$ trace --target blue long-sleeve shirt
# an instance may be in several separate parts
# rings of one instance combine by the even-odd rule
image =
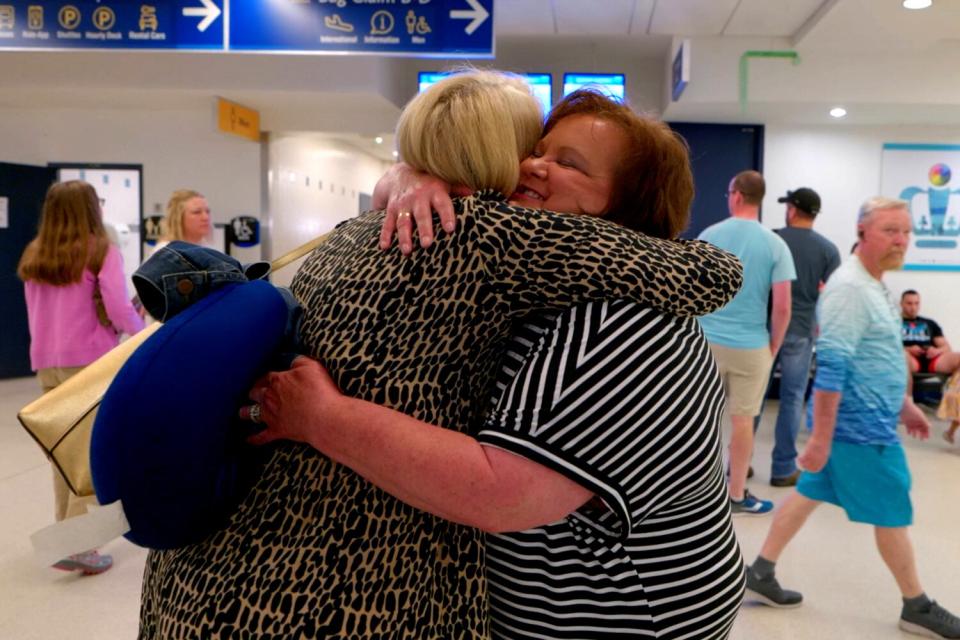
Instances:
[[[834,436],[835,441],[857,444],[896,444],[900,442],[896,429],[906,389],[906,366],[902,349],[900,333],[901,321],[899,312],[882,282],[867,272],[857,256],[851,256],[830,278],[820,297],[817,311],[820,333],[816,348],[817,370],[814,388],[823,391],[841,392]]]

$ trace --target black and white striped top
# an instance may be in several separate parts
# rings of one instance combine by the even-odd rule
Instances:
[[[558,314],[532,316],[516,327],[498,379],[493,410],[477,436],[482,443],[509,450],[556,470],[595,492],[605,505],[593,501],[559,522],[523,532],[488,536],[487,551],[492,633],[495,638],[726,638],[739,607],[744,585],[743,562],[732,525],[721,461],[722,386],[706,342],[695,319],[673,317],[629,303],[618,301],[582,305]]]

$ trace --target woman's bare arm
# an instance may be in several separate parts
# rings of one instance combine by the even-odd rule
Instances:
[[[262,419],[269,427],[249,440],[258,445],[282,438],[307,443],[407,504],[449,520],[491,532],[516,531],[558,521],[591,499],[592,492],[557,472],[521,456],[483,445],[468,435],[428,424],[383,406],[341,395],[326,370],[316,361],[301,356],[288,372],[268,374],[251,392],[251,398],[262,404]]]

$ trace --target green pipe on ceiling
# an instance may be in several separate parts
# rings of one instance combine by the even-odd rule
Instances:
[[[794,65],[799,64],[800,60],[799,54],[795,51],[783,50],[748,50],[741,55],[739,73],[739,98],[741,113],[746,113],[748,89],[748,62],[750,58],[777,58],[790,59]]]

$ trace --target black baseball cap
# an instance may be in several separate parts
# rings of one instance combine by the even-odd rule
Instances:
[[[778,202],[792,204],[799,209],[811,215],[816,215],[820,212],[821,204],[821,198],[813,189],[802,187],[792,191],[788,191],[786,196],[778,198]]]

